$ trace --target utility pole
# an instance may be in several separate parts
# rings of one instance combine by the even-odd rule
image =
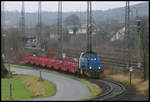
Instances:
[[[62,1],[59,1],[58,4],[58,31],[57,29],[58,33],[58,43],[59,41],[57,54],[58,57],[62,57],[63,53],[63,39],[62,26]]]
[[[41,44],[43,39],[42,38],[42,34],[41,36],[42,31],[42,27],[41,16],[41,1],[39,1],[38,10],[38,47],[41,48]]]

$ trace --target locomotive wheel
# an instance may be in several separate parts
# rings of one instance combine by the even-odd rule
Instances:
[[[104,77],[104,71],[100,73],[99,76],[100,77],[102,77],[100,78]]]
[[[90,72],[86,72],[86,75],[89,79],[91,76]]]

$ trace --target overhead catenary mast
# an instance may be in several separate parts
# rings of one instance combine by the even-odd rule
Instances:
[[[130,43],[130,8],[129,1],[126,1],[126,7],[125,14],[126,12],[125,17],[125,34],[127,34],[128,48],[128,68],[132,67],[131,66],[131,61],[130,48],[131,50],[130,46],[131,48]]]
[[[58,4],[58,31],[57,29],[58,33],[58,41],[59,41],[57,55],[58,57],[62,57],[63,51],[63,39],[62,26],[62,1],[59,1]]]
[[[3,27],[2,31],[4,34],[5,28],[5,6],[4,8],[5,5],[3,1],[2,4],[2,20],[1,25],[2,23],[2,29]]]
[[[41,48],[42,38],[42,27],[41,14],[41,1],[39,1],[38,8],[38,47]]]
[[[21,33],[23,34],[21,34],[23,38],[27,35],[24,34],[26,34],[25,29],[25,14],[24,1],[22,1],[22,5],[21,16]],[[23,49],[25,46],[25,41],[23,41]]]
[[[21,19],[22,23],[22,33],[24,37],[25,35],[25,14],[24,1],[22,1],[22,8],[21,17],[22,21]]]
[[[92,6],[91,1],[88,1],[87,4],[87,33],[86,38],[87,44],[86,42],[87,46],[86,48],[88,48],[86,50],[87,52],[91,52],[92,50],[92,44],[91,40],[92,30]]]
[[[81,20],[81,4],[80,6],[80,27],[82,23]]]
[[[2,42],[2,55],[3,53],[5,57],[6,56],[5,53],[5,42],[6,38],[5,29],[5,5],[3,1],[2,4],[2,19],[1,17],[2,21],[1,23],[2,27],[2,39],[3,37]]]

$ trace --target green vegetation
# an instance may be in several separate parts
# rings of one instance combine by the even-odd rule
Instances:
[[[42,71],[45,71],[57,74],[61,75],[66,76],[79,81],[83,83],[88,87],[90,91],[90,95],[80,100],[86,100],[92,98],[93,98],[98,94],[100,93],[102,89],[95,84],[92,83],[84,79],[72,76],[73,75],[68,75],[54,71],[44,70]],[[27,66],[23,66],[11,64],[11,66],[18,68],[28,69],[32,70],[36,70],[35,69],[34,67]],[[39,70],[41,70],[40,68]]]
[[[2,59],[1,64],[1,77],[5,77],[8,73],[8,71],[5,66],[4,63],[3,57],[1,57],[1,61]]]
[[[45,94],[42,96],[46,97],[49,96],[54,96],[56,93],[56,86],[52,83],[47,80],[46,79],[43,83],[44,88],[45,90]]]
[[[26,99],[30,98],[31,94],[31,93],[26,90],[25,89],[23,85],[19,80],[18,78],[4,78],[2,79],[1,90],[2,88],[1,92],[1,96],[2,100],[10,100],[9,93],[10,93],[10,82],[12,85],[12,99],[11,100],[17,100]]]
[[[45,80],[42,82],[37,81],[39,80],[39,77],[30,75],[26,76],[28,75],[22,75],[22,77],[20,77],[22,83],[24,84],[25,88],[26,89],[33,94],[32,95],[31,97],[37,97],[35,98],[39,97],[38,98],[51,96],[55,95],[56,91],[56,89],[55,85],[51,82],[47,81],[49,80]]]
[[[49,80],[44,80],[43,82],[39,82],[39,77],[30,75],[15,75],[11,78],[3,78],[2,81],[2,87],[1,85],[2,91],[1,89],[2,96],[2,100],[20,100],[34,98],[38,98],[51,96],[55,95],[56,91],[56,89],[55,85],[51,82],[47,81]],[[12,83],[12,98],[9,97],[9,92],[10,94],[9,90],[10,86],[9,88],[10,83]]]

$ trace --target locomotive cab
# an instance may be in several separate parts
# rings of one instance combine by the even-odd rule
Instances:
[[[88,76],[89,77],[99,77],[100,75],[104,70],[101,60],[98,58],[97,57],[96,53],[92,52],[82,52],[79,59],[79,64],[80,74],[83,74],[84,76],[84,74]]]

